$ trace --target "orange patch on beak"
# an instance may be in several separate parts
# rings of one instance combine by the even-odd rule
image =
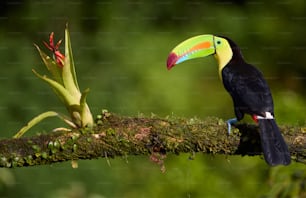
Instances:
[[[210,48],[211,46],[210,42],[203,42],[201,43],[200,43],[196,45],[189,50],[187,51],[190,52],[195,51],[207,48]]]

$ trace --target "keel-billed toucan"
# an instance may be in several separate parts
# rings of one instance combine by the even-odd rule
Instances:
[[[272,95],[266,81],[265,81],[261,72],[252,65],[245,62],[245,61],[238,46],[230,39],[225,37],[210,35],[201,35],[190,38],[184,41],[175,47],[170,54],[167,61],[167,68],[170,69],[175,65],[188,60],[196,58],[205,57],[212,54],[217,60],[219,68],[219,75],[225,88],[230,94],[233,101],[236,118],[228,121],[229,125],[240,120],[244,117],[244,114],[250,114],[252,117],[259,125],[262,148],[266,162],[272,166],[281,164],[286,165],[290,164],[291,158],[286,144],[274,119],[274,111]]]

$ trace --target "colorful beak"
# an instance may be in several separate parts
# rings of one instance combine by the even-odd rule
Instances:
[[[215,53],[214,40],[214,36],[212,35],[199,35],[201,36],[196,36],[188,39],[184,41],[175,47],[169,55],[167,61],[167,69],[169,70],[177,64],[191,59],[205,57],[209,55],[211,55]]]

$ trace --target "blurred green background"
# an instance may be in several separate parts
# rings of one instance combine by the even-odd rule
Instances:
[[[168,54],[175,45],[192,36],[208,33],[227,36],[233,39],[241,48],[246,60],[255,65],[263,72],[271,88],[274,98],[276,116],[279,124],[305,124],[306,98],[306,38],[306,2],[297,0],[287,1],[247,1],[243,0],[229,1],[223,0],[211,1],[152,1],[133,1],[72,0],[68,1],[44,0],[29,1],[25,0],[9,1],[0,1],[0,50],[1,70],[0,74],[1,96],[0,100],[1,138],[9,138],[28,121],[36,115],[47,110],[55,110],[65,113],[65,109],[47,85],[33,75],[31,69],[47,74],[33,43],[39,44],[43,49],[42,40],[47,41],[50,32],[55,32],[55,40],[64,38],[65,23],[69,23],[73,50],[79,82],[81,89],[90,88],[88,103],[96,116],[103,109],[127,116],[136,116],[140,113],[147,115],[153,113],[162,117],[173,114],[180,116],[204,118],[208,116],[216,116],[226,119],[234,116],[231,99],[224,89],[218,78],[216,62],[213,57],[191,61],[180,65],[168,72],[165,64]],[[72,169],[70,162],[44,166],[10,169],[0,169],[0,197],[76,197],[89,197],[93,198],[108,197],[228,197],[305,197],[306,169],[305,165],[294,163],[287,167],[269,168],[261,157],[213,156],[197,153],[194,160],[189,160],[190,154],[170,155],[165,159],[166,172],[162,173],[159,166],[150,161],[148,156],[128,156],[124,158],[79,161],[79,169]],[[33,135],[41,130],[48,131],[57,126],[63,126],[62,122],[55,119],[48,119],[33,129],[26,135]]]

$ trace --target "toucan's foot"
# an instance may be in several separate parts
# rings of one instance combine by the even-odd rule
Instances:
[[[227,122],[228,130],[228,134],[232,133],[231,132],[231,125],[237,123],[238,122],[237,118],[233,118],[226,121]]]

